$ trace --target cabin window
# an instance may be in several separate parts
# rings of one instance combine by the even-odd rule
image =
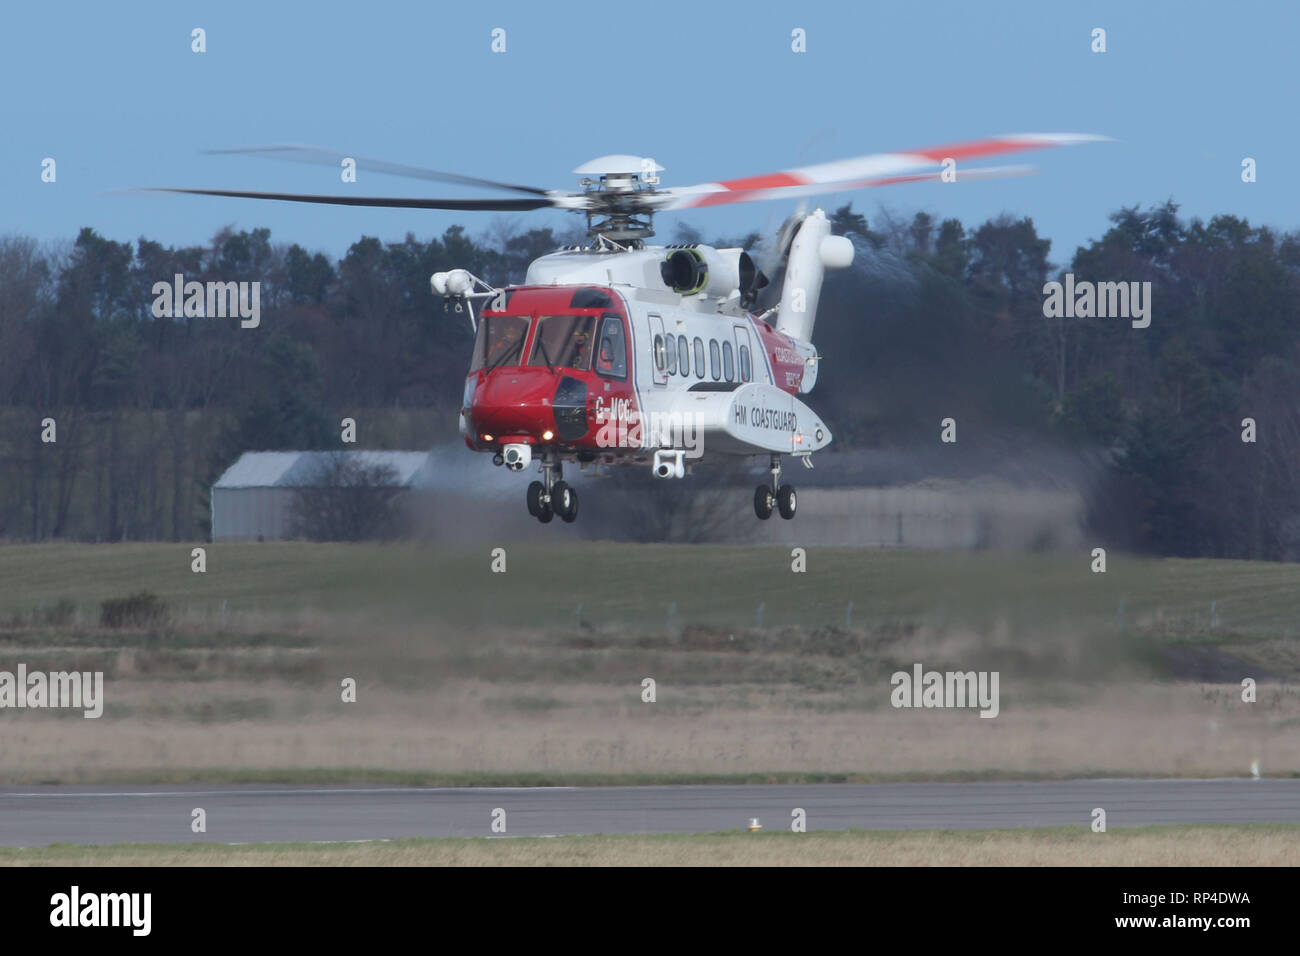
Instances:
[[[726,381],[730,382],[734,381],[734,356],[731,341],[724,340],[722,344],[722,352],[724,377]]]
[[[709,346],[710,362],[710,373],[711,377],[714,381],[718,381],[721,376],[720,353],[718,342],[715,340],[710,340]]]
[[[539,317],[536,332],[528,365],[556,368],[568,368],[583,371],[590,370],[596,320],[594,316],[551,315]]]
[[[667,364],[667,358],[663,334],[656,334],[654,338],[654,360],[656,369],[660,371],[665,371]]]
[[[696,337],[693,341],[694,361],[695,373],[697,378],[703,379],[705,375],[705,354],[703,341],[700,337]]]
[[[675,374],[677,367],[677,353],[675,340],[675,336],[671,333],[666,336],[666,344],[665,348],[666,356],[666,370],[668,374]]]
[[[522,352],[530,321],[529,316],[509,315],[483,315],[479,319],[470,372],[485,368],[489,369],[510,363],[521,364]]]
[[[678,373],[684,377],[689,376],[690,372],[690,346],[688,340],[685,336],[679,336],[677,341],[678,363]]]
[[[749,348],[745,345],[739,346],[739,360],[741,380],[746,382],[751,381],[752,375],[752,370],[750,352]]]
[[[622,321],[617,315],[606,314],[602,319],[600,337],[596,360],[596,371],[601,375],[613,378],[625,379],[627,375],[627,356]]]

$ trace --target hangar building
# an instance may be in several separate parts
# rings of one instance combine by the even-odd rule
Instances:
[[[430,452],[356,450],[335,452],[246,452],[224,473],[211,488],[211,532],[213,541],[245,539],[279,540],[290,537],[293,504],[298,489],[309,486],[332,460],[349,459],[370,468],[387,465],[395,474],[394,484],[405,491],[428,486],[432,478],[432,456]]]

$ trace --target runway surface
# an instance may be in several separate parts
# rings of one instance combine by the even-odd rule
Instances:
[[[1106,809],[1108,828],[1156,824],[1300,822],[1300,780],[1086,780],[1038,782],[567,788],[521,788],[95,787],[0,788],[0,846],[38,846],[52,843],[353,841],[394,838],[491,836],[494,810],[505,810],[506,835],[706,832],[742,829],[756,816],[766,829],[789,829],[794,808],[805,810],[808,830],[868,829],[1015,828],[1056,825],[1089,826],[1094,808]],[[206,833],[191,830],[194,808],[206,811]]]

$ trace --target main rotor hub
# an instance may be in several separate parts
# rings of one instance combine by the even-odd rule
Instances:
[[[613,154],[594,159],[576,168],[573,173],[586,177],[580,183],[588,199],[587,216],[589,235],[594,238],[603,237],[619,242],[637,241],[653,236],[653,211],[647,200],[656,193],[654,188],[660,181],[658,174],[664,169],[651,158],[625,154]]]

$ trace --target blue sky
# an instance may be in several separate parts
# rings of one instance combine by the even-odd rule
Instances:
[[[389,240],[438,234],[455,221],[482,235],[496,215],[308,206],[200,197],[158,197],[116,192],[128,186],[164,185],[386,195],[486,195],[466,188],[363,174],[357,186],[345,186],[330,168],[201,153],[208,148],[293,142],[549,188],[577,188],[572,168],[605,152],[650,155],[665,167],[664,185],[686,185],[845,157],[1010,132],[1068,131],[1108,134],[1123,142],[1028,154],[1039,176],[991,182],[907,185],[826,198],[828,209],[849,199],[871,219],[880,202],[904,216],[921,209],[973,225],[1002,212],[1031,216],[1062,264],[1077,245],[1103,233],[1112,209],[1175,198],[1188,216],[1229,212],[1286,230],[1300,228],[1300,182],[1289,167],[1300,151],[1294,43],[1300,34],[1300,4],[1287,2],[949,3],[632,2],[276,3],[264,2],[32,3],[6,5],[0,37],[0,210],[0,231],[66,241],[86,224],[119,241],[146,235],[169,244],[202,244],[222,225],[270,227],[273,241],[294,242],[338,256],[363,233]],[[707,238],[778,224],[794,203],[762,203],[681,214]],[[522,216],[520,224],[564,226],[579,219],[545,211]],[[1258,182],[1242,184],[1239,163],[1248,155],[1258,162]],[[190,30],[206,29],[208,53],[191,53]],[[56,158],[58,182],[41,183],[41,159]],[[1107,30],[1107,53],[1090,52],[1092,28]],[[489,51],[494,27],[506,29],[507,53]],[[807,53],[790,52],[793,28],[807,31]],[[657,219],[660,239],[671,241],[678,216]]]

